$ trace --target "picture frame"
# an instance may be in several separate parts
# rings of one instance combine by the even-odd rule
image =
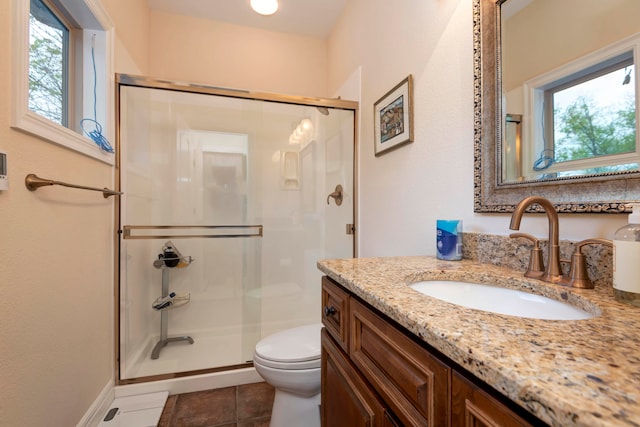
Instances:
[[[375,157],[413,141],[413,90],[412,75],[410,74],[378,100],[374,105],[374,131]]]

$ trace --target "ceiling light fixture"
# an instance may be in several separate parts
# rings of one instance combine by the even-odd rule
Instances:
[[[253,10],[259,14],[264,15],[271,15],[275,13],[278,9],[278,0],[251,0],[250,3]]]

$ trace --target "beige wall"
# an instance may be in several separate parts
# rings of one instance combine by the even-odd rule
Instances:
[[[115,72],[144,75],[148,73],[149,61],[149,51],[150,41],[149,37],[150,25],[149,9],[147,0],[101,0],[113,22],[116,29],[114,45],[115,53]]]
[[[0,193],[0,291],[5,298],[0,315],[0,426],[72,426],[78,423],[113,376],[113,198],[105,200],[101,194],[60,187],[45,187],[33,193],[24,188],[24,177],[31,172],[42,177],[96,187],[113,186],[113,167],[10,128],[11,40],[11,1],[2,1],[0,5],[0,93],[0,151],[7,152],[11,188]],[[113,0],[108,3],[121,5],[122,14],[132,26],[116,35],[118,47],[116,61],[120,68],[131,72],[144,72],[146,67],[146,0]],[[124,44],[134,47],[131,51],[123,50]]]
[[[359,170],[360,196],[359,240],[361,256],[435,254],[435,223],[438,218],[462,218],[465,231],[508,234],[509,216],[497,214],[474,214],[473,209],[473,101],[472,0],[403,0],[392,2],[377,0],[351,0],[329,40],[328,52],[329,74],[329,92],[335,91],[357,68],[361,66],[361,137]],[[373,104],[408,74],[414,76],[415,134],[414,142],[379,157],[374,156],[373,129]],[[578,240],[589,237],[612,238],[614,231],[626,222],[626,215],[560,215],[561,237]],[[524,218],[522,229],[542,237],[547,235],[547,219],[539,215]]]
[[[327,61],[326,56],[326,40],[279,33],[202,19],[152,11],[151,16],[150,75],[154,77],[233,88],[309,96],[326,96]]]

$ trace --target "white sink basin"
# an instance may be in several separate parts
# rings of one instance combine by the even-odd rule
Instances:
[[[414,283],[410,287],[423,294],[454,304],[478,310],[526,318],[553,320],[576,320],[594,318],[593,314],[571,305],[549,298],[512,289],[467,282],[434,280]]]

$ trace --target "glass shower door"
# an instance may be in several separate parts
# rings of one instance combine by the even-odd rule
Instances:
[[[264,336],[282,329],[320,321],[320,273],[316,267],[317,259],[354,256],[353,234],[347,234],[347,224],[353,224],[354,109],[327,108],[195,92],[192,87],[133,82],[126,76],[119,76],[119,163],[121,199],[120,214],[119,359],[120,381],[246,366],[251,361],[256,342]],[[342,205],[329,196],[339,183],[343,189]]]

